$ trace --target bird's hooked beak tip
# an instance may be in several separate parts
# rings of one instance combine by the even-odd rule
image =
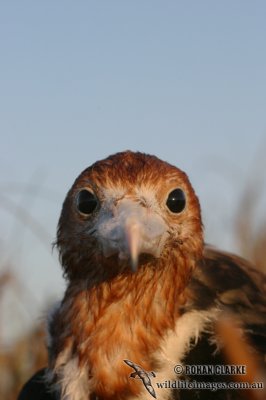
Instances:
[[[137,220],[133,217],[131,217],[127,219],[125,226],[126,238],[128,246],[129,252],[130,257],[131,269],[133,273],[137,271],[138,265],[139,254],[140,242],[140,225]]]
[[[133,273],[137,272],[138,264],[138,257],[133,258],[131,255],[131,259],[130,261],[131,265],[131,269]]]

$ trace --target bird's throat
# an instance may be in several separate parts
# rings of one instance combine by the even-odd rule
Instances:
[[[88,367],[88,376],[90,389],[99,396],[108,399],[119,398],[118,395],[129,393],[136,395],[142,390],[142,384],[138,380],[129,378],[131,371],[130,367],[124,363],[124,359],[130,360],[146,370],[155,370],[157,361],[154,356],[161,344],[161,340],[168,331],[174,328],[179,315],[179,304],[183,302],[183,290],[187,283],[192,267],[182,256],[174,262],[164,264],[164,268],[143,268],[135,274],[121,275],[112,280],[88,289],[84,282],[80,286],[76,284],[69,287],[60,311],[57,317],[58,330],[61,330],[61,342],[56,345],[58,355],[66,345],[71,347],[70,353],[77,355],[80,369],[84,366]],[[63,321],[69,321],[65,330],[65,334],[62,334]]]

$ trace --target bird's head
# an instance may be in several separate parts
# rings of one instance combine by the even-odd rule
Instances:
[[[151,155],[127,151],[115,154],[102,161],[97,162],[82,172],[73,185],[65,199],[58,227],[57,245],[59,249],[61,260],[66,276],[70,279],[87,278],[94,282],[111,279],[121,273],[132,274],[146,265],[156,268],[160,260],[173,256],[173,252],[189,255],[196,258],[201,256],[203,244],[202,239],[202,227],[199,203],[192,187],[185,173],[179,169]]]

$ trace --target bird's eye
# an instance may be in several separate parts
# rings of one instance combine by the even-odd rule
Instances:
[[[166,204],[170,211],[174,213],[179,213],[183,211],[185,207],[186,203],[186,199],[185,194],[180,188],[177,188],[170,192],[167,199]]]
[[[84,189],[78,193],[77,200],[77,208],[80,213],[87,215],[91,214],[96,208],[98,204],[98,201],[96,197],[91,191]]]

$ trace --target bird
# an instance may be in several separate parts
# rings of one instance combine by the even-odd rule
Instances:
[[[175,388],[182,382],[200,383],[230,382],[234,377],[193,375],[185,370],[185,365],[227,365],[222,336],[217,329],[217,324],[226,316],[230,317],[241,337],[245,339],[260,371],[265,371],[266,353],[266,277],[247,261],[238,256],[217,249],[205,243],[200,203],[186,173],[175,166],[152,155],[128,150],[114,154],[87,167],[77,178],[65,198],[59,220],[55,245],[58,249],[66,284],[65,295],[49,314],[47,329],[48,366],[33,377],[22,389],[18,400],[44,399],[79,400],[147,400],[153,398],[141,379],[132,379],[131,363],[146,372],[153,371],[149,379],[156,398],[161,400],[212,399],[245,399],[247,391],[235,390],[191,388]],[[181,366],[182,375],[178,376],[176,366]]]
[[[152,397],[156,398],[156,394],[151,382],[151,377],[156,377],[156,374],[152,371],[148,372],[143,370],[143,368],[129,360],[124,360],[124,362],[132,368],[136,372],[131,373],[130,376],[132,378],[142,379],[143,384],[148,392]]]

